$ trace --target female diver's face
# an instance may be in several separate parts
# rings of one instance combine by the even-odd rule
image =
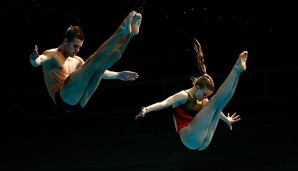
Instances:
[[[207,87],[201,88],[198,87],[195,92],[194,94],[194,98],[200,101],[210,96],[213,92],[214,91],[209,90]]]

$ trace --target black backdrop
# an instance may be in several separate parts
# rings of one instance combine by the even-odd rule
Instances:
[[[29,56],[36,43],[41,51],[59,46],[62,40],[62,35],[69,24],[80,24],[86,33],[86,39],[79,55],[85,59],[114,32],[129,11],[143,1],[110,1],[102,2],[88,1],[53,0],[17,1],[1,1],[1,65],[1,137],[1,170],[149,170],[179,170],[192,168],[214,170],[294,170],[298,168],[297,146],[294,142],[296,129],[294,104],[297,100],[297,87],[294,83],[297,76],[296,51],[297,28],[293,3],[267,3],[266,7],[255,3],[241,3],[218,1],[199,2],[191,1],[146,1],[143,10],[143,20],[140,33],[132,39],[122,58],[111,70],[131,70],[140,73],[140,78],[133,82],[103,81],[83,113],[75,115],[58,114],[46,92],[42,77],[41,68],[32,68],[29,63]],[[135,122],[133,118],[141,106],[150,104],[190,86],[189,76],[198,74],[195,61],[189,54],[193,36],[202,44],[208,73],[213,76],[217,88],[230,70],[240,52],[244,50],[249,50],[248,69],[241,78],[235,95],[224,112],[238,112],[243,118],[240,122],[234,125],[234,129],[231,133],[224,124],[220,122],[212,144],[206,151],[200,152],[189,151],[183,146],[175,133],[170,110],[159,111],[144,119]]]

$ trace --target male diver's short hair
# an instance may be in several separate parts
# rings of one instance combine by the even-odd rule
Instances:
[[[70,25],[67,29],[64,35],[64,39],[65,38],[69,41],[71,41],[76,38],[81,40],[85,40],[85,34],[82,29],[82,28],[76,25]]]

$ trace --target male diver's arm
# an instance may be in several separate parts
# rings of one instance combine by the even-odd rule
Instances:
[[[103,78],[106,79],[118,79],[124,81],[132,81],[139,77],[138,73],[130,71],[124,71],[118,72],[107,70],[106,70],[103,75]]]

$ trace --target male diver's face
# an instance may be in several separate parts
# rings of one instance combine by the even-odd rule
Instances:
[[[76,55],[80,50],[80,49],[83,45],[83,43],[84,41],[75,38],[74,40],[73,38],[73,40],[69,42],[67,40],[64,42],[64,46],[67,48],[65,48],[67,52],[68,56],[72,57]]]

